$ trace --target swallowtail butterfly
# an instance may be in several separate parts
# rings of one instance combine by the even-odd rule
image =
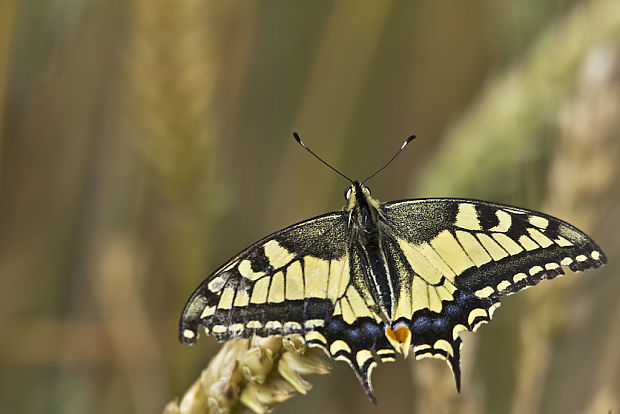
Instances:
[[[179,336],[182,344],[196,343],[200,326],[219,341],[256,336],[302,334],[309,346],[321,347],[332,359],[346,361],[356,374],[366,394],[375,403],[370,375],[377,362],[394,361],[397,352],[407,357],[411,349],[416,359],[431,357],[444,359],[453,372],[457,389],[460,389],[460,332],[475,330],[490,320],[502,297],[563,274],[565,266],[575,272],[598,267],[607,262],[604,253],[587,235],[566,222],[542,213],[492,202],[466,199],[444,198],[403,200],[381,203],[372,197],[365,182],[388,165],[413,137],[411,136],[390,161],[363,182],[352,181],[345,193],[347,204],[344,209],[305,220],[265,237],[230,259],[202,282],[189,299],[181,315]],[[348,179],[316,155],[294,134],[297,141],[322,162]]]

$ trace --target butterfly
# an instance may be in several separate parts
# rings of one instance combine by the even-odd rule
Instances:
[[[542,213],[502,204],[470,199],[444,198],[412,199],[381,203],[372,197],[365,183],[389,164],[415,136],[409,137],[390,161],[362,182],[351,180],[313,153],[295,133],[294,138],[316,158],[351,182],[344,193],[348,204],[341,210],[314,217],[273,233],[240,252],[205,279],[187,301],[180,320],[179,337],[183,344],[195,344],[200,326],[219,341],[256,336],[301,334],[309,346],[322,348],[332,359],[344,361],[350,365],[370,400],[376,403],[370,374],[379,362],[394,361],[398,352],[405,357],[412,351],[416,359],[431,357],[445,360],[453,373],[458,391],[461,385],[460,362],[461,332],[473,331],[490,320],[502,297],[563,274],[565,266],[574,272],[602,266],[607,260],[603,252],[586,234],[562,220]]]

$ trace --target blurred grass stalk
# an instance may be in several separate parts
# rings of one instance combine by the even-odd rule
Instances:
[[[102,180],[103,192],[117,196],[108,197],[96,206],[101,211],[117,211],[122,218],[105,216],[99,230],[97,247],[90,253],[95,257],[91,271],[94,276],[93,289],[118,361],[119,370],[127,389],[134,412],[153,412],[165,397],[161,393],[167,386],[162,345],[154,328],[154,321],[167,317],[148,309],[152,291],[144,286],[166,283],[160,280],[146,280],[147,275],[194,274],[204,259],[190,254],[207,251],[201,233],[205,228],[192,221],[207,209],[208,186],[213,174],[212,151],[215,122],[210,110],[215,79],[213,42],[203,21],[209,18],[210,3],[194,0],[175,3],[163,0],[137,0],[133,6],[131,29],[123,62],[125,71],[122,105],[118,115],[121,126],[121,148],[111,148],[113,161],[103,164],[105,176],[114,176],[116,180]],[[118,252],[118,244],[129,258],[127,266],[109,269],[110,265],[124,262],[117,257],[106,257],[106,252]],[[158,254],[162,248],[167,248],[167,254]],[[118,191],[131,193],[118,197]]]
[[[7,88],[9,72],[9,66],[11,61],[10,57],[12,49],[15,17],[16,0],[4,0],[0,2],[0,161],[2,160],[4,127],[4,119],[6,112],[5,108],[7,96]],[[1,164],[0,166],[0,172],[2,171]],[[0,182],[2,181],[0,177]]]
[[[160,179],[170,198],[182,197],[184,201],[195,196],[197,182],[204,180],[211,167],[209,162],[213,144],[213,133],[216,128],[216,119],[211,110],[216,77],[216,65],[211,64],[215,56],[213,35],[203,21],[210,18],[211,6],[203,1],[195,0],[173,3],[163,0],[137,0],[132,43],[126,58],[129,74],[130,107],[128,113],[131,118],[127,120],[136,132],[130,138],[149,169]]]
[[[450,129],[435,160],[427,169],[420,184],[421,193],[453,194],[469,190],[469,196],[492,197],[509,203],[511,194],[529,195],[528,185],[542,186],[543,200],[538,200],[541,210],[569,221],[587,232],[601,231],[600,244],[611,240],[609,230],[601,229],[610,213],[620,156],[620,15],[617,3],[606,0],[577,3],[574,9],[544,32],[523,59],[491,82],[465,117]],[[583,395],[579,387],[584,381],[574,381],[568,385],[550,380],[552,365],[565,374],[561,378],[573,378],[572,370],[558,368],[557,338],[559,332],[580,332],[575,320],[586,326],[597,318],[592,301],[584,292],[576,292],[588,282],[571,278],[569,283],[543,284],[525,295],[523,314],[514,323],[520,326],[518,353],[514,361],[504,360],[505,365],[514,364],[515,386],[512,396],[512,407],[503,405],[513,413],[562,412],[574,410],[575,395]],[[444,366],[418,364],[412,370],[425,398],[417,400],[419,412],[447,413],[452,412],[486,412],[511,400],[508,391],[497,388],[480,377],[465,379],[467,396],[446,400],[451,391],[448,383],[438,388],[435,370]],[[583,409],[592,413],[618,406],[618,394],[609,390],[620,368],[616,362],[614,367],[589,366],[572,360],[583,376],[601,385],[600,390],[584,395]],[[526,170],[527,165],[545,169],[546,183],[510,179],[510,168]],[[604,344],[588,344],[589,338],[571,334],[564,340],[579,343],[584,352],[603,352]],[[463,359],[465,377],[471,377],[474,353],[466,352]],[[574,296],[581,297],[587,307],[571,306],[569,301]],[[500,348],[507,340],[487,337],[493,348]],[[619,315],[620,308],[616,308],[598,309],[605,315]],[[476,337],[469,337],[463,347],[473,347]],[[610,316],[610,326],[620,327],[616,317]],[[493,396],[493,389],[502,393]]]

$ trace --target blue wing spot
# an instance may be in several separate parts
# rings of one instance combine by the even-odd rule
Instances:
[[[423,316],[422,317],[418,317],[413,323],[413,327],[414,331],[424,331],[428,330],[431,326],[431,322],[430,318]]]
[[[447,316],[456,316],[460,314],[460,310],[459,307],[453,304],[448,304],[444,306],[444,311]]]
[[[381,328],[375,323],[373,322],[367,321],[361,326],[361,330],[364,335],[370,337],[376,337],[381,336],[382,332]]]
[[[432,325],[434,330],[437,331],[442,331],[446,328],[447,322],[444,318],[438,318],[434,320],[433,319]]]
[[[344,330],[345,326],[344,322],[340,319],[331,319],[328,324],[326,329],[332,332],[340,332]]]
[[[351,328],[346,331],[346,332],[349,342],[355,342],[359,341],[362,337],[363,336],[361,330],[358,328]]]
[[[470,302],[470,298],[469,295],[465,295],[463,292],[459,291],[457,291],[455,295],[456,303],[457,301],[458,305],[466,305]]]

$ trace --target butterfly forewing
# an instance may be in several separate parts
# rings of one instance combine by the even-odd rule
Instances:
[[[550,279],[563,273],[562,266],[568,266],[573,272],[597,267],[607,262],[603,252],[589,237],[573,226],[556,218],[540,213],[505,205],[482,201],[461,199],[423,199],[387,203],[382,206],[385,215],[403,239],[426,257],[441,274],[454,280],[454,285],[459,289],[474,293],[479,297],[495,297],[516,292],[528,286],[534,285],[546,278]]]
[[[346,234],[346,213],[338,212],[314,218],[297,224],[275,233],[243,251],[207,278],[194,293],[187,304],[181,318],[180,338],[183,343],[194,343],[198,335],[198,327],[202,326],[219,340],[226,340],[237,337],[263,336],[302,333],[315,326],[322,326],[326,318],[333,314],[337,295],[342,295],[349,273],[344,271],[348,261]]]

